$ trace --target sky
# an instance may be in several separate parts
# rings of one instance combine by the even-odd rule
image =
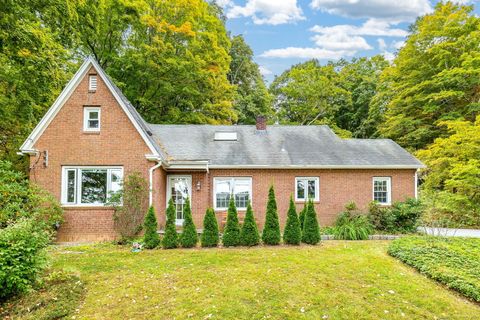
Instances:
[[[350,60],[354,57],[371,56],[382,53],[387,59],[392,60],[396,51],[402,46],[408,33],[408,27],[417,17],[431,12],[438,0],[215,0],[222,6],[227,17],[227,29],[234,35],[242,34],[254,52],[254,58],[266,80],[270,83],[275,75],[279,75],[293,65],[314,58],[319,59],[322,63],[343,58]],[[475,5],[475,13],[479,14],[480,0],[457,0],[454,2]]]

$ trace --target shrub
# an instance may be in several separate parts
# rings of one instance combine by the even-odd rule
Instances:
[[[148,211],[146,216],[145,217],[144,226],[144,230],[145,230],[143,242],[144,242],[144,247],[148,249],[152,249],[158,247],[160,244],[160,238],[157,231],[158,226],[155,211],[153,207],[154,206],[151,206]]]
[[[301,240],[301,228],[299,219],[297,215],[295,205],[292,197],[290,197],[290,202],[288,211],[287,216],[287,220],[284,232],[283,239],[284,243],[287,244],[296,245],[300,244]]]
[[[411,198],[403,202],[396,202],[390,207],[383,207],[374,202],[370,203],[368,216],[369,220],[375,229],[394,233],[399,232],[403,233],[410,232],[415,232],[418,224],[419,219],[422,214],[423,208],[422,204],[418,200]]]
[[[191,248],[196,246],[198,238],[196,227],[193,221],[191,210],[190,201],[188,197],[184,207],[183,215],[184,214],[183,230],[180,239],[180,243],[182,247],[187,248]]]
[[[128,175],[122,184],[122,188],[120,191],[110,194],[107,206],[112,206],[114,210],[114,227],[119,236],[118,243],[124,244],[127,243],[138,235],[142,229],[145,213],[148,209],[148,186],[147,182],[139,172],[133,172],[132,174]]]
[[[348,240],[367,240],[372,232],[373,228],[367,216],[358,212],[355,205],[350,204],[346,206],[346,210],[339,215],[336,220],[335,225],[333,232],[335,239]]]
[[[238,246],[240,243],[240,227],[238,217],[233,194],[230,197],[229,205],[227,213],[227,219],[222,240],[224,246],[228,247],[231,246]]]
[[[35,281],[37,276],[46,264],[46,257],[44,249],[50,241],[51,237],[51,233],[45,231],[42,225],[39,225],[35,220],[22,218],[15,223],[8,226],[0,231],[0,301],[13,295],[25,292]]]
[[[243,225],[242,226],[240,236],[240,243],[245,246],[254,246],[259,244],[260,240],[258,229],[250,202],[247,204],[247,209]]]
[[[269,190],[267,206],[266,216],[264,228],[262,234],[262,239],[264,244],[271,245],[278,245],[281,240],[281,235],[279,222],[276,202],[274,189],[272,185]]]
[[[178,248],[178,237],[176,229],[175,220],[176,221],[174,204],[171,198],[168,203],[166,214],[166,218],[165,233],[162,242],[163,247],[167,249]]]
[[[319,225],[317,219],[317,215],[315,211],[314,205],[312,200],[309,200],[307,206],[305,214],[304,226],[302,234],[302,242],[313,245],[317,244],[320,240],[320,234]]]
[[[219,234],[218,225],[213,208],[208,208],[205,215],[203,222],[203,232],[201,238],[201,247],[216,247],[219,242]]]
[[[299,216],[300,227],[303,232],[304,223],[305,219],[305,214],[307,209],[308,201],[306,201],[303,208],[300,213]]]

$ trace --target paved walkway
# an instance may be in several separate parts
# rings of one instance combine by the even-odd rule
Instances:
[[[440,236],[457,237],[467,237],[480,238],[480,229],[462,229],[440,228],[418,227],[418,231],[421,232],[426,233],[430,235]]]

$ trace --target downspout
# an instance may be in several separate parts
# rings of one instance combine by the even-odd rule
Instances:
[[[415,177],[414,175],[415,183],[415,199],[419,200],[418,199],[418,168],[415,172]]]
[[[152,206],[153,200],[153,173],[155,169],[159,168],[162,164],[163,163],[159,160],[158,159],[158,163],[154,166],[149,169],[149,206]]]

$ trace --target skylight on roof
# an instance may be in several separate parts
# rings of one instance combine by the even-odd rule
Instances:
[[[215,132],[214,139],[216,141],[237,141],[237,132]]]

